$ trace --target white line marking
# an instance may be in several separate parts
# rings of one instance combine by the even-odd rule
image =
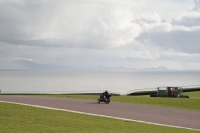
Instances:
[[[76,111],[64,109],[55,108],[43,106],[35,105],[21,103],[13,102],[4,101],[0,101],[1,102],[15,104],[21,105],[34,107],[48,109],[61,111],[65,111],[75,113],[88,115],[95,116],[110,118],[115,119],[129,121],[143,123],[154,125],[169,127],[179,128],[184,129],[193,130],[200,131],[200,129],[197,129],[185,127],[170,125],[157,123],[144,121],[138,120],[129,119],[125,118],[110,116],[96,114],[83,112]]]

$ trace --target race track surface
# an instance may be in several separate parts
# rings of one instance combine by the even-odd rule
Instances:
[[[92,100],[84,100],[80,99],[64,98],[44,97],[36,96],[28,96],[6,95],[0,95],[0,101],[4,101],[20,103],[49,107],[63,109],[89,113],[102,115],[111,116],[130,119],[143,121],[163,124],[183,127],[196,129],[200,129],[200,111],[191,110],[179,109],[170,108],[145,105],[122,103],[112,102],[108,104],[102,103],[98,104],[96,101]]]

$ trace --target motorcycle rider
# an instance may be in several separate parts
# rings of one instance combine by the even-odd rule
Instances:
[[[102,93],[101,96],[102,99],[106,99],[106,98],[109,94],[107,90],[104,90],[106,91]]]
[[[105,92],[101,93],[100,98],[98,98],[97,103],[104,102],[107,104],[111,101],[110,100],[111,94],[107,92],[109,91],[105,90]]]

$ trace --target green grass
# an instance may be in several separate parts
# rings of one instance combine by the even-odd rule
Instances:
[[[195,131],[183,129],[169,127],[159,126],[141,123],[127,121],[119,120],[108,118],[72,113],[68,112],[51,110],[39,108],[25,106],[5,103],[0,103],[0,132],[5,133],[91,133],[119,133],[147,132],[162,133],[167,133],[171,132],[176,133],[194,133],[200,131]]]
[[[190,98],[200,98],[200,91],[197,91],[193,92],[188,92],[183,94],[186,95],[190,96]]]
[[[188,92],[183,94],[186,95],[190,96],[190,98],[162,98],[146,96],[112,96],[111,99],[111,103],[112,101],[117,102],[128,103],[141,104],[145,104],[149,105],[160,106],[176,108],[188,109],[195,110],[200,110],[200,91],[195,91],[197,92]],[[99,96],[98,95],[94,96],[96,95],[45,95],[48,96],[58,97],[73,98],[90,99],[96,101]]]

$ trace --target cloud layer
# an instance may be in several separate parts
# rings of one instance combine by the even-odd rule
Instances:
[[[35,1],[21,0],[4,0],[0,2],[0,31],[0,60],[5,62],[12,59],[30,59],[35,62],[68,65],[75,66],[79,65],[88,66],[113,66],[138,67],[144,67],[147,63],[150,66],[163,66],[182,69],[195,69],[200,67],[200,64],[196,63],[200,55],[200,37],[200,0],[181,2],[165,0],[163,2],[154,0],[150,2],[145,0],[141,2],[128,0],[124,2],[118,1],[92,1],[88,0],[78,1],[67,1],[63,0],[57,1],[45,1],[39,0]],[[185,58],[189,61],[193,61],[189,66],[182,67]],[[171,11],[166,12],[167,5],[171,5]],[[176,16],[171,16],[174,11]],[[139,64],[134,64],[135,60]],[[174,64],[173,67],[168,64]]]

